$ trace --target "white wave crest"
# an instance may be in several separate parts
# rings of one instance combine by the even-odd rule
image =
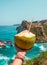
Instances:
[[[33,45],[37,47],[41,49],[39,50],[46,51],[47,49],[42,45],[38,46],[37,44]]]

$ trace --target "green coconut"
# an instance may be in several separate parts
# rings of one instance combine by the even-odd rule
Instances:
[[[32,33],[27,30],[25,30],[16,35],[14,37],[15,44],[20,48],[23,49],[28,49],[32,48],[35,42],[36,38],[35,34]]]

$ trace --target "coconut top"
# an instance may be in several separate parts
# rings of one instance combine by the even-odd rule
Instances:
[[[25,30],[21,32],[16,35],[17,36],[22,37],[20,36],[28,37],[32,37],[36,35],[32,33],[27,30]]]

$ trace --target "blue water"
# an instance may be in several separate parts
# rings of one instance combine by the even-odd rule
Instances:
[[[0,39],[5,40],[3,41],[11,40],[13,42],[13,46],[11,47],[8,43],[6,47],[2,48],[0,48],[0,65],[10,65],[14,59],[17,53],[17,51],[14,46],[14,35],[18,34],[17,33],[16,27],[18,26],[0,26]],[[36,57],[42,52],[47,50],[47,45],[44,45],[47,43],[41,44],[42,43],[38,44],[34,44],[34,47],[32,48],[33,49],[28,52],[27,53],[25,57],[25,59],[32,59]]]

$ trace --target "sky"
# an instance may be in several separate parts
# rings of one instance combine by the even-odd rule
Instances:
[[[40,20],[47,19],[47,0],[0,0],[0,25],[9,25],[18,24],[22,22],[22,20],[33,21],[39,20],[38,21]]]

